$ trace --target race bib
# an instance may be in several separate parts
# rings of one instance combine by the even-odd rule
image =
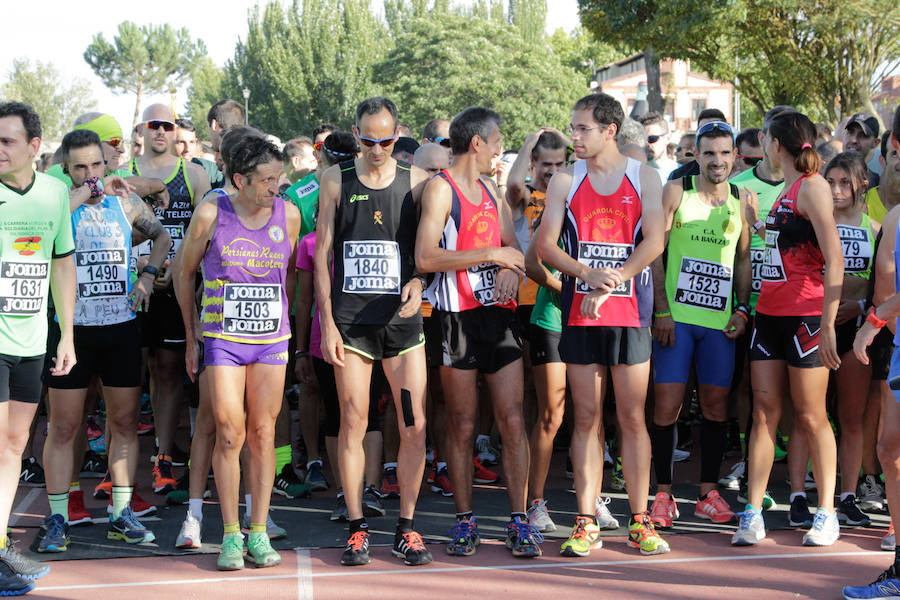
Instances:
[[[22,261],[0,260],[0,315],[27,316],[41,313],[44,298],[46,297],[49,285],[49,261]]]
[[[617,269],[622,267],[634,250],[634,244],[611,243],[579,241],[578,252],[578,262],[592,269],[611,268]],[[612,296],[631,297],[633,293],[632,280],[627,280],[616,287],[610,295]],[[577,278],[574,292],[582,294],[590,293],[594,288]]]
[[[117,296],[124,296],[127,291],[127,282],[128,272],[127,253],[124,247],[111,249],[88,250],[76,251],[75,255],[76,275],[79,298],[84,299]]]
[[[766,246],[764,250],[764,258],[763,263],[760,268],[760,277],[761,281],[787,281],[781,254],[777,242],[780,231],[774,230],[766,230]]]
[[[873,250],[867,228],[844,225],[839,224],[837,227],[842,246],[845,263],[845,273],[865,273],[869,271],[873,254]]]
[[[765,250],[762,248],[750,248],[751,272],[751,291],[754,293],[759,293],[761,286],[761,268],[763,265],[765,258]]]
[[[682,257],[677,283],[673,298],[674,302],[684,305],[715,311],[726,311],[731,294],[733,271],[732,267],[704,260],[687,257]]]
[[[343,264],[344,270],[343,291],[347,293],[362,294],[388,294],[399,295],[401,291],[401,270],[399,244],[393,241],[345,241],[343,245]]]
[[[183,224],[168,225],[164,224],[163,226],[171,238],[172,242],[168,254],[168,259],[172,260],[180,247],[184,237],[184,228]]]
[[[281,288],[280,284],[225,284],[223,299],[223,333],[244,336],[261,336],[274,334],[280,331],[282,313]]]
[[[467,272],[474,299],[484,306],[490,306],[498,303],[495,293],[495,286],[499,267],[492,263],[483,263],[469,268]]]

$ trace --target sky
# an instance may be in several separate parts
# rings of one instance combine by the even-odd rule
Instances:
[[[88,81],[93,88],[98,110],[112,114],[126,132],[130,128],[134,111],[134,95],[114,95],[93,72],[81,56],[95,33],[101,33],[111,42],[121,21],[130,20],[140,25],[168,23],[176,28],[187,27],[193,37],[202,39],[211,58],[220,66],[231,57],[238,39],[246,36],[248,10],[257,4],[258,0],[226,0],[213,3],[208,0],[154,0],[150,2],[118,2],[98,4],[74,2],[70,0],[45,0],[37,4],[24,1],[10,1],[2,8],[6,25],[18,24],[22,26],[6,26],[0,39],[0,82],[6,80],[14,58],[24,57],[51,63],[63,74],[64,81],[77,77]],[[552,0],[553,9],[548,12],[547,31],[552,32],[559,28],[571,31],[579,25],[576,0]],[[142,108],[154,102],[169,103],[169,94],[143,97]],[[186,100],[186,88],[182,87],[176,97],[176,109],[182,109]],[[381,10],[381,0],[372,0],[376,10]],[[461,4],[469,4],[471,0],[455,0]],[[35,15],[35,6],[40,6],[40,15]]]

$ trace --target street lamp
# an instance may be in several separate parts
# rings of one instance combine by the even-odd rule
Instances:
[[[245,100],[245,124],[249,124],[249,103],[250,89],[245,87],[244,87],[242,91],[243,96]]]

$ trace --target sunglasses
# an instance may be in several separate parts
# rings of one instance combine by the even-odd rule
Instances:
[[[117,150],[122,144],[124,139],[118,137],[114,137],[103,141],[104,143],[108,144]]]
[[[716,130],[730,133],[733,139],[734,135],[734,131],[727,123],[719,121],[714,121],[709,123],[708,123],[699,128],[695,137],[695,140],[699,140],[701,136]]]
[[[390,138],[374,139],[364,137],[360,134],[358,129],[354,128],[363,146],[372,147],[376,144],[380,145],[383,148],[387,148],[395,143],[398,131],[396,128],[394,133]]]
[[[432,138],[432,142],[448,148],[450,147],[451,143],[449,137],[436,137]]]
[[[647,140],[648,144],[653,144],[657,142],[661,137],[664,137],[661,135],[648,135]]]
[[[751,156],[737,155],[748,167],[753,167],[757,165],[763,158],[762,156]]]
[[[145,122],[145,126],[151,130],[157,130],[161,128],[166,132],[172,132],[175,128],[175,124],[169,121],[161,120],[153,120]]]
[[[324,140],[318,142],[314,142],[313,146],[316,151],[321,151],[324,145]]]

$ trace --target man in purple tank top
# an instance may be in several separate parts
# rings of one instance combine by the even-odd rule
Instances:
[[[236,570],[244,567],[243,542],[238,517],[238,499],[240,479],[239,453],[246,437],[251,453],[251,522],[247,559],[259,566],[279,565],[281,558],[271,547],[265,526],[275,473],[274,424],[281,405],[290,334],[288,297],[293,297],[293,255],[300,228],[300,214],[296,207],[276,197],[282,165],[281,151],[265,139],[252,136],[238,142],[226,158],[226,169],[237,193],[230,196],[224,193],[197,206],[176,262],[176,292],[188,341],[204,337],[204,366],[216,427],[216,443],[213,458],[216,486],[219,491],[225,533],[218,561],[219,570]],[[193,296],[193,282],[202,260],[204,281],[202,317],[198,315]],[[200,358],[197,344],[188,343],[184,360],[190,378],[197,376]]]

